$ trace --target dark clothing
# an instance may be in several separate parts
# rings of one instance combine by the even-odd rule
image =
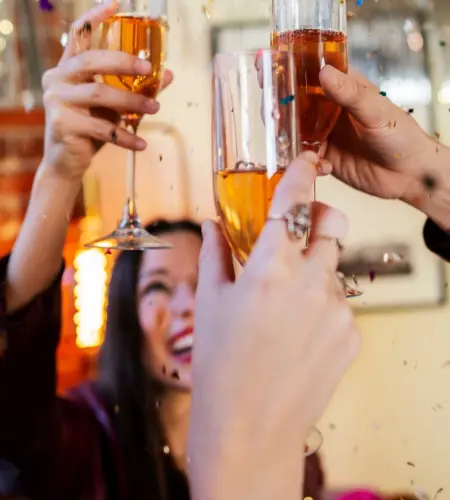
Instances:
[[[19,312],[9,316],[5,314],[5,283],[8,258],[0,259],[0,485],[16,491],[0,491],[0,494],[23,494],[23,485],[27,486],[25,496],[34,500],[129,500],[130,487],[125,476],[123,458],[113,424],[112,413],[94,384],[84,384],[69,393],[65,399],[56,396],[56,352],[60,337],[61,317],[61,280],[63,269],[50,287]],[[443,258],[450,261],[450,237],[429,220],[424,229],[425,241],[429,248]],[[165,470],[170,500],[185,500],[189,498],[187,485],[184,477],[175,467],[170,458],[165,457]]]
[[[8,257],[0,261],[0,336],[6,348],[0,358],[0,460],[0,483],[5,491],[0,494],[22,494],[26,485],[26,497],[35,500],[119,500],[130,499],[124,468],[116,434],[112,425],[112,415],[94,384],[86,383],[71,391],[65,399],[56,396],[56,355],[61,324],[61,280],[63,268],[53,284],[43,293],[22,310],[10,316],[5,316],[5,282]],[[168,457],[164,460],[170,497],[177,500],[184,500],[189,498],[186,480]]]

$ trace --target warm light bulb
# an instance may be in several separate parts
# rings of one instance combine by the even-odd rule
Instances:
[[[97,347],[101,344],[105,319],[106,290],[107,274],[106,270],[107,260],[103,252],[97,249],[88,249],[78,253],[74,261],[75,273],[74,277],[75,281],[75,286],[74,291],[76,312],[74,316],[77,337],[76,342],[79,348]]]

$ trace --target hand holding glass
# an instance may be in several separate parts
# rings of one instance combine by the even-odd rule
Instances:
[[[142,94],[151,99],[155,99],[161,87],[164,71],[166,36],[168,26],[166,16],[167,11],[166,0],[118,0],[119,11],[101,26],[98,38],[98,49],[127,52],[151,63],[152,67],[150,75],[132,76],[100,75],[103,82],[116,88]],[[127,196],[121,221],[115,231],[105,237],[87,244],[86,247],[92,247],[123,250],[142,250],[156,248],[169,248],[173,246],[148,233],[143,226],[138,215],[136,206],[135,175],[136,160],[134,151],[129,151],[128,155],[127,174]],[[125,125],[135,135],[143,115],[131,113],[123,113],[122,118]],[[96,3],[103,3],[107,0],[96,0]]]

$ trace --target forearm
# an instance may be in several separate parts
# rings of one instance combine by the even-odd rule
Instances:
[[[450,231],[450,148],[441,145],[432,140],[432,154],[427,155],[428,159],[420,169],[423,173],[421,178],[413,180],[404,201],[423,212],[441,228],[445,231]]]
[[[47,172],[46,168],[41,165],[34,182],[30,200],[25,218],[18,238],[14,246],[8,266],[6,295],[8,313],[13,312],[21,308],[50,285],[60,270],[62,254],[68,227],[76,199],[81,188],[81,181],[61,178]]]

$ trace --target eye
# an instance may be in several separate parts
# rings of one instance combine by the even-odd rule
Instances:
[[[144,295],[150,294],[154,292],[162,292],[167,294],[171,294],[172,292],[171,288],[166,284],[161,281],[150,282],[144,289],[143,292]]]

